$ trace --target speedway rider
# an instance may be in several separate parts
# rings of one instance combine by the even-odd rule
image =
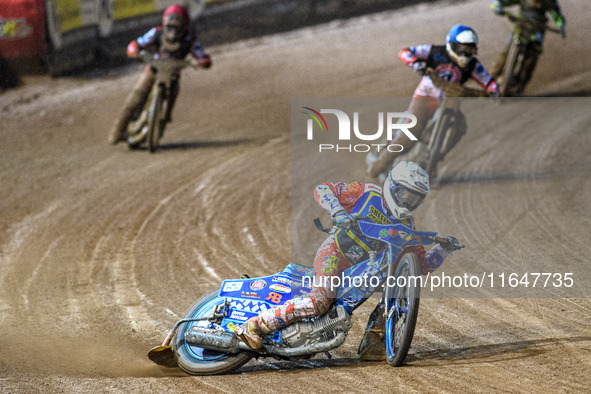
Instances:
[[[382,188],[373,184],[359,182],[347,183],[324,183],[316,187],[314,194],[318,204],[330,213],[335,226],[328,237],[319,248],[314,259],[314,288],[307,297],[292,299],[282,305],[260,312],[258,316],[251,318],[236,330],[236,334],[241,340],[254,349],[261,349],[265,335],[283,328],[294,322],[322,315],[328,311],[335,298],[338,289],[320,286],[316,284],[331,284],[330,277],[337,276],[346,269],[367,259],[372,241],[352,227],[353,217],[361,212],[371,212],[372,221],[383,224],[399,223],[414,228],[412,213],[430,192],[429,179],[426,171],[413,162],[402,161],[391,170]],[[384,327],[383,306],[379,303],[371,318],[360,348],[361,359],[369,360],[385,358],[385,347],[382,334]],[[432,272],[440,266],[451,251],[451,246],[447,244],[436,244],[427,254],[422,247],[417,247],[422,274]]]
[[[524,87],[531,77],[539,56],[542,52],[543,48],[543,41],[547,20],[546,13],[550,13],[555,25],[560,31],[563,37],[566,37],[565,19],[561,12],[560,7],[557,0],[496,0],[491,3],[491,9],[498,15],[504,15],[504,7],[517,5],[520,4],[520,15],[523,20],[530,23],[534,30],[533,34],[535,45],[536,56],[528,65],[529,69],[527,73],[528,80],[524,81]],[[513,35],[511,34],[506,44],[505,48],[497,57],[491,68],[491,73],[496,79],[501,75],[509,50]]]
[[[434,69],[438,76],[452,82],[456,82],[462,85],[471,78],[492,95],[498,95],[498,85],[480,62],[476,58],[478,39],[476,32],[470,26],[456,25],[451,28],[446,38],[446,45],[434,45],[428,44],[410,47],[402,49],[399,54],[400,59],[423,77],[415,91],[407,111],[416,116],[418,122],[411,132],[420,140],[424,140],[429,137],[423,134],[424,128],[439,106],[444,95],[443,91],[435,86],[429,76],[424,75],[426,68]],[[390,166],[397,152],[391,152],[384,148],[369,166],[367,171],[369,176],[375,178]],[[388,144],[402,146],[404,151],[409,148],[411,141],[400,130]],[[458,127],[460,135],[451,142],[451,148],[458,141],[465,132],[465,127]],[[425,147],[421,143],[418,147]]]
[[[207,68],[211,67],[211,59],[203,50],[199,41],[190,31],[190,19],[187,9],[180,5],[171,5],[163,12],[162,26],[155,27],[139,38],[129,43],[127,50],[128,57],[137,58],[140,50],[147,49],[157,52],[159,57],[167,57],[179,59],[184,59],[187,55],[191,55],[190,61],[192,65]],[[155,71],[152,66],[147,65],[132,91],[127,97],[124,107],[109,136],[109,143],[114,144],[127,139],[127,125],[132,119],[138,108],[143,107],[155,82]],[[175,101],[178,94],[180,73],[176,72],[173,76],[170,87],[170,94],[163,122],[170,122]]]

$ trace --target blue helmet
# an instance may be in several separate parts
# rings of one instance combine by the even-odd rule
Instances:
[[[446,48],[448,53],[454,62],[456,62],[461,68],[466,67],[472,58],[477,52],[478,37],[475,31],[470,27],[462,25],[455,25],[450,30],[446,38]]]

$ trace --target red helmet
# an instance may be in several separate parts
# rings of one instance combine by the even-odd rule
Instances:
[[[171,5],[164,11],[162,23],[166,35],[172,40],[178,40],[185,34],[188,29],[190,22],[189,13],[185,7],[181,5]]]

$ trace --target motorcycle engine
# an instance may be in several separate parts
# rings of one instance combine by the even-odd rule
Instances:
[[[348,332],[352,326],[350,317],[341,304],[337,306],[332,306],[330,310],[325,314],[319,317],[294,323],[281,330],[281,343],[289,347],[299,347],[307,344],[320,342],[332,339],[338,331]]]

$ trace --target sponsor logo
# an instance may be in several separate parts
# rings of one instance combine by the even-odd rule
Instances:
[[[381,213],[378,209],[373,206],[370,206],[369,209],[368,217],[375,223],[385,225],[393,224],[392,222],[388,217]]]
[[[272,281],[281,283],[288,286],[292,286],[293,284],[291,279],[290,281],[290,279],[278,276],[272,278]]]
[[[9,39],[13,39],[25,37],[31,35],[32,31],[32,26],[28,25],[25,18],[16,18],[14,19],[0,19],[0,38]]]
[[[241,320],[239,321],[244,321],[248,320],[248,317],[245,312],[237,311],[232,311],[232,312],[229,317],[230,319]]]
[[[249,287],[250,287],[251,290],[257,291],[262,289],[267,286],[265,285],[267,284],[266,281],[262,280],[256,280],[251,283]]]
[[[241,292],[241,296],[247,298],[261,298],[261,295],[257,294],[259,293],[249,292]]]
[[[354,245],[349,248],[349,249],[345,254],[346,257],[351,261],[357,262],[359,260],[364,256],[364,250],[358,245]]]
[[[321,268],[321,272],[325,274],[332,274],[334,270],[338,269],[338,265],[339,259],[335,256],[333,255],[329,257],[325,257],[323,262],[322,263],[323,267]]]
[[[284,285],[280,284],[272,284],[270,287],[270,289],[280,293],[290,293],[291,291],[292,290],[288,287]]]
[[[270,292],[267,297],[266,300],[270,301],[272,303],[278,304],[280,303],[282,299],[282,295],[278,293],[272,292]]]
[[[243,282],[224,282],[224,285],[222,291],[227,292],[231,292],[240,290],[242,288]]]

